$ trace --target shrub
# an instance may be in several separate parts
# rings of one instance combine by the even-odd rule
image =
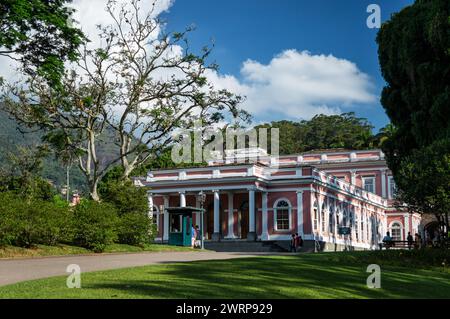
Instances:
[[[36,219],[34,234],[34,242],[35,242],[47,245],[55,245],[64,242],[70,242],[72,238],[72,231],[73,215],[67,206],[63,206],[58,203],[53,202],[35,201],[29,211],[30,213],[35,215]]]
[[[97,252],[101,252],[105,249],[106,245],[113,243],[117,238],[117,233],[116,228],[118,224],[118,220],[116,210],[114,206],[108,203],[100,203],[93,201],[84,200],[74,208],[74,221],[73,223],[74,239],[75,244],[82,246]]]
[[[0,193],[0,244],[16,245],[23,247],[29,247],[38,244],[54,245],[62,241],[66,241],[70,239],[71,220],[71,215],[67,207],[55,204],[54,202],[49,202],[38,199],[25,199],[14,193]]]
[[[23,201],[19,200],[18,196],[10,192],[0,193],[0,245],[10,245],[15,244],[18,237],[20,227],[20,223],[21,217],[19,216],[22,211],[26,210],[25,204]]]
[[[119,218],[118,235],[118,239],[119,243],[140,246],[150,243],[153,239],[152,223],[147,214],[143,214],[139,212],[132,213],[128,213],[124,214]]]
[[[102,184],[101,192],[103,200],[115,206],[118,212],[119,219],[118,234],[118,239],[119,243],[132,245],[141,246],[152,241],[154,236],[155,231],[151,220],[148,215],[148,206],[147,197],[145,189],[136,187],[129,181],[108,180]]]

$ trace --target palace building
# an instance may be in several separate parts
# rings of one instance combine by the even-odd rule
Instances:
[[[305,240],[304,250],[377,249],[386,232],[390,231],[393,240],[405,240],[409,231],[413,235],[420,231],[421,216],[394,207],[395,184],[385,161],[384,154],[379,150],[348,151],[333,150],[274,157],[259,148],[244,152],[237,150],[228,153],[224,160],[212,161],[205,167],[150,171],[146,177],[134,179],[137,186],[148,187],[149,204],[158,231],[157,240],[164,242],[168,240],[169,231],[175,226],[171,225],[165,208],[190,206],[204,209],[204,234],[207,242],[241,242],[250,241],[275,243],[286,246],[293,233],[297,233]],[[200,226],[201,213],[195,213],[193,223]],[[248,158],[245,163],[237,164],[241,158]],[[206,196],[199,196],[203,192]]]

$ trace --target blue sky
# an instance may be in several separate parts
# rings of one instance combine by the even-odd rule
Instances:
[[[382,1],[348,0],[343,1],[325,0],[306,1],[302,0],[228,0],[224,1],[214,0],[176,0],[164,17],[168,22],[168,30],[179,30],[190,24],[196,24],[196,30],[190,37],[192,47],[197,48],[214,39],[216,47],[212,57],[220,66],[220,74],[231,75],[239,81],[245,82],[246,80],[241,71],[244,62],[250,59],[262,66],[270,64],[272,59],[286,50],[293,49],[299,52],[307,50],[311,56],[328,55],[354,63],[360,72],[367,74],[371,87],[366,89],[377,98],[369,100],[356,98],[350,101],[344,106],[338,105],[341,100],[331,101],[329,107],[341,111],[353,111],[359,116],[368,118],[377,129],[385,125],[388,120],[379,101],[379,96],[384,83],[380,73],[377,56],[377,47],[375,40],[377,29],[369,29],[366,25],[366,20],[369,15],[366,11],[368,4],[375,3],[381,7],[382,21],[388,20],[391,14],[412,3],[412,0],[386,0]],[[301,114],[303,109],[299,106],[298,114],[294,111],[287,113],[277,111],[277,105],[260,114],[253,111],[256,122],[289,118],[293,119],[307,117]],[[304,113],[312,115],[310,110]],[[317,108],[317,113],[322,109]]]

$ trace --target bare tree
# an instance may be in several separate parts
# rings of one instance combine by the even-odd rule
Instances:
[[[164,31],[166,24],[155,15],[155,2],[149,12],[143,12],[137,0],[130,0],[130,3],[119,5],[114,1],[108,2],[106,9],[114,21],[112,25],[99,28],[102,45],[94,50],[84,46],[80,51],[80,60],[65,73],[62,86],[55,88],[38,76],[31,78],[23,85],[10,85],[4,95],[8,111],[22,123],[31,127],[35,126],[47,132],[45,139],[53,145],[57,151],[65,156],[69,152],[78,158],[78,165],[86,177],[92,199],[99,200],[97,187],[100,180],[112,166],[119,164],[123,167],[123,177],[127,179],[133,170],[156,155],[158,151],[173,142],[172,133],[177,129],[190,127],[194,121],[200,120],[205,124],[217,123],[229,114],[236,119],[248,120],[248,114],[237,107],[243,98],[225,90],[217,90],[208,80],[208,73],[217,71],[215,63],[207,64],[212,48],[204,47],[198,55],[190,51],[187,37],[193,28],[188,28],[181,33]],[[98,145],[107,132],[113,138],[117,148],[117,156],[106,162],[99,160]]]

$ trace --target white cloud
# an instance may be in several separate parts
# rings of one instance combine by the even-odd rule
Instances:
[[[372,85],[368,76],[359,70],[355,64],[347,60],[337,58],[331,55],[313,55],[306,51],[286,50],[272,59],[269,64],[265,65],[253,60],[246,60],[241,68],[242,82],[233,76],[225,75],[211,74],[209,78],[219,88],[224,88],[247,97],[243,105],[246,110],[259,118],[266,117],[276,114],[295,119],[308,119],[317,114],[337,114],[356,103],[370,103],[375,101],[376,97],[371,93]]]
[[[113,19],[105,9],[108,1],[106,0],[74,0],[70,6],[76,10],[73,16],[74,19],[81,28],[82,30],[92,42],[91,46],[98,47],[100,43],[99,41],[97,25],[104,25],[102,26],[110,25],[114,23]],[[156,0],[152,15],[155,17],[169,9],[173,4],[175,0]],[[141,13],[144,14],[151,11],[154,0],[147,0],[138,2],[141,9]],[[120,8],[121,5],[128,5],[129,9],[130,0],[116,0],[117,7]]]
[[[332,55],[314,55],[307,51],[286,50],[275,56],[267,65],[250,59],[242,63],[241,80],[232,75],[222,75],[212,71],[208,71],[208,79],[218,88],[224,88],[247,97],[242,107],[253,114],[256,120],[261,120],[277,118],[308,119],[317,114],[336,114],[348,110],[352,105],[376,102],[376,97],[372,92],[373,87],[368,75],[360,71],[354,63],[345,59],[336,58]],[[75,0],[71,5],[76,10],[74,17],[78,22],[82,29],[92,41],[91,45],[97,47],[101,44],[97,36],[98,32],[96,25],[100,24],[107,25],[113,23],[112,19],[105,10],[107,0]],[[13,60],[0,56],[0,74],[6,78],[11,80],[16,73]],[[175,0],[157,0],[154,12],[155,16],[170,9]],[[153,0],[139,1],[143,12],[148,12],[151,8]],[[174,46],[172,54],[181,54],[181,48]],[[170,71],[160,71],[162,77],[171,75]],[[129,0],[117,0],[117,4],[129,3]]]

